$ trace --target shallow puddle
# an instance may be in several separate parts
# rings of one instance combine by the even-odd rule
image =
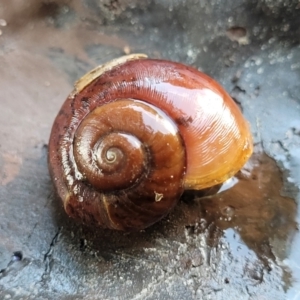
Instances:
[[[267,269],[269,258],[280,265],[289,257],[293,240],[297,240],[297,224],[295,220],[297,212],[297,205],[294,199],[282,195],[283,186],[282,173],[274,160],[261,151],[257,151],[243,169],[235,177],[225,184],[225,191],[220,190],[218,194],[198,199],[201,204],[203,216],[209,224],[213,223],[219,228],[224,231],[224,236],[230,246],[232,252],[239,256],[243,256],[243,252],[246,252],[250,250],[255,252]],[[283,281],[287,290],[295,279],[300,277],[299,270],[295,262],[287,261],[288,267],[282,264],[283,270]],[[226,184],[233,186],[226,190]],[[214,244],[213,239],[210,243]]]

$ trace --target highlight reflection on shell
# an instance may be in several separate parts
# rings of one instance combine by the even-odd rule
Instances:
[[[177,201],[184,189],[203,189],[223,182],[237,172],[245,163],[252,152],[252,139],[248,124],[235,103],[219,84],[205,74],[183,64],[161,60],[147,59],[145,55],[137,54],[120,58],[93,70],[82,78],[64,104],[54,123],[49,144],[49,168],[57,190],[69,215],[79,218],[85,222],[117,229],[139,229],[149,226],[167,214]],[[118,135],[122,141],[118,141]]]

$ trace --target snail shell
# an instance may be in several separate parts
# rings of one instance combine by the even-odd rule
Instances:
[[[164,217],[174,206],[185,189],[203,189],[223,182],[232,176],[245,164],[252,152],[252,139],[248,124],[235,103],[219,84],[209,77],[195,69],[182,64],[163,60],[148,59],[144,54],[135,54],[119,58],[97,68],[85,75],[75,84],[75,88],[63,105],[54,122],[49,143],[49,167],[52,180],[68,214],[87,224],[122,230],[135,230],[147,227]]]

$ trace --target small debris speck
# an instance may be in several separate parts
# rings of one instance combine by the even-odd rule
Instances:
[[[129,46],[125,46],[123,49],[124,53],[127,55],[131,53],[131,50]]]
[[[260,68],[257,70],[257,74],[262,74],[264,70],[262,69],[264,68]]]
[[[155,194],[155,202],[158,202],[162,200],[163,196],[163,194],[161,193],[154,192]]]
[[[6,20],[2,19],[0,19],[0,26],[4,26],[2,27],[7,26],[7,24]]]

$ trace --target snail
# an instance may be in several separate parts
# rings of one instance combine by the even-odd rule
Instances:
[[[53,124],[48,147],[49,154],[48,159],[50,174],[56,190],[68,215],[81,221],[86,224],[120,230],[140,230],[152,225],[168,214],[178,201],[185,190],[200,190],[222,183],[239,171],[252,154],[252,138],[249,126],[236,104],[221,86],[210,77],[191,67],[175,62],[148,58],[143,54],[133,54],[118,58],[96,68],[85,75],[76,83],[73,91],[65,101]]]

